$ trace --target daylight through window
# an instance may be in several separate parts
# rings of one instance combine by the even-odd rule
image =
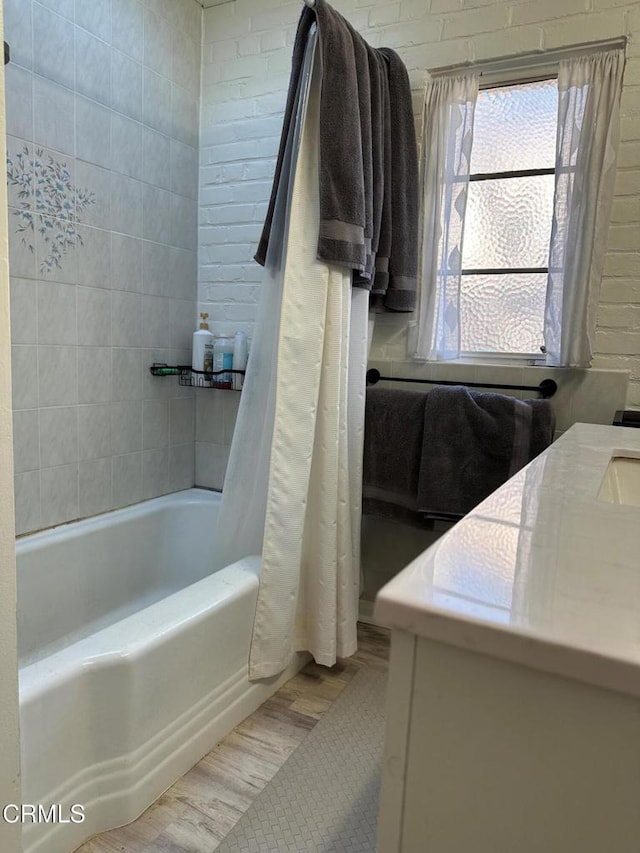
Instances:
[[[543,81],[485,89],[479,93],[475,111],[471,171],[464,228],[460,306],[461,349],[463,353],[540,354],[542,345],[549,248],[553,210],[557,109],[557,80]]]

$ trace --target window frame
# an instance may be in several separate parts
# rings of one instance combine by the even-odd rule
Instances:
[[[541,346],[540,352],[510,352],[461,350],[460,359],[474,362],[490,360],[494,362],[514,362],[534,365],[545,361],[545,347]],[[543,73],[533,75],[528,73],[524,77],[513,73],[499,81],[495,80],[493,74],[480,74],[479,91],[485,91],[558,79],[558,62],[554,62],[553,71],[548,66]],[[553,167],[504,171],[492,173],[470,173],[469,182],[550,175],[555,175],[557,169]],[[478,268],[462,268],[459,275],[494,275],[538,273],[548,275],[549,270],[548,266],[537,268],[530,267]]]

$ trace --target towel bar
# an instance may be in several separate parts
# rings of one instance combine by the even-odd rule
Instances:
[[[547,399],[553,397],[557,390],[557,383],[552,379],[543,379],[538,386],[504,384],[481,382],[462,382],[450,380],[443,380],[416,378],[388,377],[382,376],[377,369],[373,368],[367,371],[366,378],[367,385],[375,385],[379,380],[405,382],[413,383],[471,387],[474,388],[489,388],[515,390],[521,390],[538,392],[543,398]]]

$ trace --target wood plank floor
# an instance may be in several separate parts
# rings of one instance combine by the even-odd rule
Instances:
[[[387,665],[389,638],[386,630],[359,623],[359,651],[351,658],[341,661],[330,669],[311,663],[236,728],[183,777],[169,789],[135,821],[121,828],[96,836],[78,849],[77,853],[211,853],[234,825],[335,700],[361,667]]]

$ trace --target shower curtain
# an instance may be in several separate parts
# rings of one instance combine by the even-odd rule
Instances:
[[[317,662],[328,665],[355,652],[359,589],[362,462],[368,326],[368,291],[351,287],[351,271],[316,260],[319,218],[318,182],[320,65],[315,29],[309,37],[278,192],[257,321],[228,466],[218,524],[218,566],[223,566],[250,554],[262,554],[262,566],[249,665],[250,679],[274,676],[288,665],[296,651],[309,650]]]

